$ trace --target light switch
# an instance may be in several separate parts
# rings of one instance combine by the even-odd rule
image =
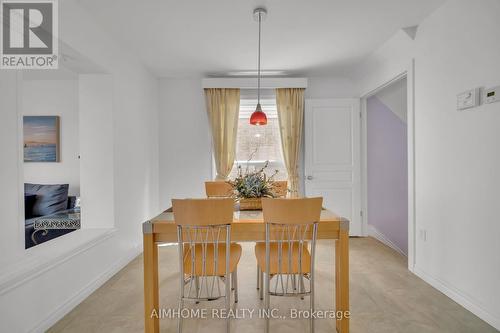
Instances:
[[[478,106],[479,104],[479,88],[475,88],[464,92],[457,95],[457,110],[462,110]]]

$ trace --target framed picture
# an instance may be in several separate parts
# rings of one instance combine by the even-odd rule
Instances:
[[[24,162],[60,162],[59,153],[60,139],[59,116],[23,116],[23,123],[24,155]]]

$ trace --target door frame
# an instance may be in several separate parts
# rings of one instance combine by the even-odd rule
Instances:
[[[407,81],[407,140],[408,174],[408,269],[413,273],[415,264],[416,228],[416,221],[415,214],[416,210],[415,193],[415,95],[415,61],[413,58],[405,69],[395,74],[383,84],[376,86],[361,96],[361,191],[362,223],[364,227],[364,235],[368,237],[368,212],[367,181],[368,176],[367,159],[367,99],[393,83],[406,77]]]

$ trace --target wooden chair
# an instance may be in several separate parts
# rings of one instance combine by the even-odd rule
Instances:
[[[276,198],[286,198],[286,197],[288,193],[288,182],[286,181],[274,181],[273,184],[273,191],[276,196]],[[257,290],[261,289],[260,276],[259,270],[257,268]]]
[[[288,190],[288,182],[286,181],[275,181],[274,180],[273,185],[274,192],[277,198],[284,198],[287,196]]]
[[[237,280],[237,266],[241,256],[242,249],[239,244],[231,243],[230,237],[234,203],[233,198],[222,199],[173,199],[172,203],[174,218],[177,225],[178,235],[179,263],[181,275],[180,284],[180,290],[179,309],[183,309],[185,300],[195,302],[216,300],[225,297],[226,310],[230,311],[231,297],[231,291],[234,290],[235,303],[238,301]],[[180,315],[178,323],[178,332],[182,332],[182,319]],[[230,331],[230,316],[227,317],[226,333]]]
[[[273,187],[274,193],[276,196],[276,198],[285,198],[288,193],[288,182],[285,180],[278,180],[273,182]],[[261,289],[260,287],[261,283],[259,279],[260,279],[261,273],[260,275],[259,270],[257,266],[257,290]]]
[[[261,299],[264,293],[265,303],[265,310],[269,311],[270,301],[270,296],[295,296],[300,297],[309,296],[310,300],[309,311],[314,312],[314,264],[317,229],[317,224],[320,218],[322,203],[322,198],[279,199],[262,198],[264,221],[266,225],[266,243],[256,243],[255,254],[257,259]],[[310,315],[310,332],[314,333],[314,318]],[[266,316],[266,333],[269,332],[270,319]],[[309,290],[305,285],[304,280],[309,280]]]
[[[224,181],[206,181],[205,184],[206,196],[209,198],[233,197],[233,190],[232,186],[228,183]]]

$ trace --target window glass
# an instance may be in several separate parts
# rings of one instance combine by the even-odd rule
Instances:
[[[269,161],[269,165],[266,171],[266,175],[271,175],[278,169],[278,174],[273,178],[276,180],[287,180],[287,175],[283,161],[280,132],[275,99],[267,99],[261,100],[262,107],[268,118],[268,123],[264,126],[257,126],[249,124],[249,119],[257,104],[257,99],[242,99],[240,102],[240,109],[237,139],[236,160],[229,178],[233,179],[237,173],[237,166],[240,165],[245,172],[247,166],[250,171],[263,167],[266,161]]]

